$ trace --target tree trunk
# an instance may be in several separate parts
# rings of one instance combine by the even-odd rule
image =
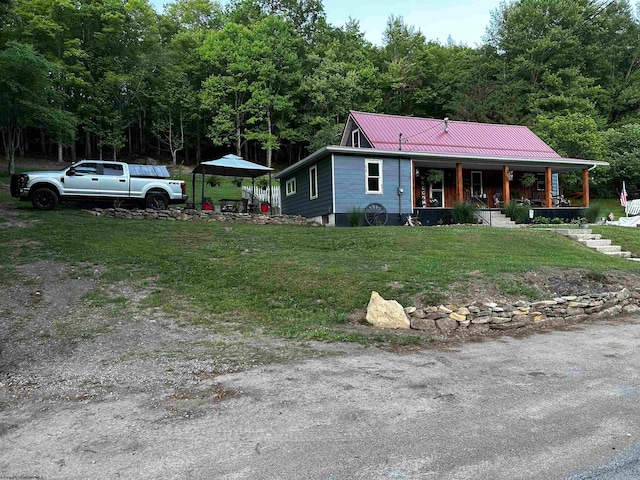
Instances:
[[[87,129],[85,132],[85,142],[86,140],[85,147],[85,157],[87,158],[91,158],[92,156],[91,141],[91,134]]]
[[[46,149],[45,134],[44,129],[41,128],[40,131],[40,136],[41,150],[42,154],[46,155],[47,154]]]
[[[272,134],[272,128],[271,113],[269,109],[268,108],[267,113],[268,132],[271,137]],[[267,150],[267,167],[271,168],[272,158],[272,149],[269,147]]]
[[[99,160],[103,160],[103,150],[102,141],[101,137],[98,137],[99,155]]]
[[[74,139],[71,144],[71,159],[72,163],[75,163],[77,161],[76,142]]]
[[[128,130],[128,152],[130,156],[132,153],[132,135],[131,126],[129,123]]]
[[[241,133],[240,118],[240,114],[236,112],[236,137],[237,135],[236,142],[236,153],[238,156],[242,156],[241,147],[242,143],[241,142]]]
[[[202,160],[201,139],[199,131],[197,136],[196,155],[196,164],[200,164]]]
[[[64,159],[63,152],[63,147],[61,143],[58,143],[58,149],[57,162],[59,163],[63,163],[63,157]]]
[[[18,154],[21,158],[25,156],[25,145],[26,141],[25,136],[26,138],[26,133],[21,131],[18,137],[18,141],[17,144]]]

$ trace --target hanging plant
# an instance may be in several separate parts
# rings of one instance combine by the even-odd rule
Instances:
[[[528,188],[532,186],[536,183],[536,176],[532,173],[529,172],[524,174],[520,180],[520,183],[523,187]]]
[[[263,190],[265,190],[267,189],[269,184],[267,179],[263,177],[257,180],[256,185]]]
[[[429,170],[428,173],[427,178],[430,183],[437,183],[442,182],[443,178],[443,171],[441,170]]]

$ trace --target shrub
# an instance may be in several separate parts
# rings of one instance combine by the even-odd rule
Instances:
[[[358,207],[354,207],[348,212],[349,226],[354,227],[361,226],[363,222],[364,216],[364,210]]]
[[[512,201],[508,204],[506,206],[503,211],[511,220],[517,223],[525,223],[528,218],[529,214],[529,208],[526,206]]]
[[[453,206],[452,214],[454,219],[457,223],[473,223],[475,220],[475,214],[478,208],[473,204],[469,202],[460,202]]]
[[[589,207],[582,209],[582,213],[589,223],[596,223],[598,219],[601,215],[602,207],[598,202],[594,202]]]
[[[535,225],[536,224],[547,224],[549,223],[549,219],[547,217],[541,216],[536,216],[533,221]]]
[[[552,225],[553,224],[563,224],[564,222],[564,220],[562,218],[556,217],[551,220]]]

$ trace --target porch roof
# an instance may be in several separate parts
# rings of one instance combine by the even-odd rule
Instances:
[[[580,159],[564,158],[559,156],[552,158],[536,158],[459,154],[445,154],[439,153],[376,149],[377,148],[360,148],[337,146],[326,146],[314,152],[305,158],[276,174],[275,178],[280,178],[317,161],[324,156],[335,154],[379,158],[401,158],[408,159],[423,163],[433,168],[454,168],[456,163],[462,163],[465,169],[484,170],[494,170],[501,169],[505,164],[515,171],[543,171],[548,165],[556,173],[594,168],[598,166],[609,166],[607,162]]]

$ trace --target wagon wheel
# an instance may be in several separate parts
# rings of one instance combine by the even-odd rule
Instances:
[[[387,211],[385,207],[378,203],[371,203],[365,207],[364,213],[365,219],[368,225],[375,226],[382,225],[386,225],[388,217]]]

